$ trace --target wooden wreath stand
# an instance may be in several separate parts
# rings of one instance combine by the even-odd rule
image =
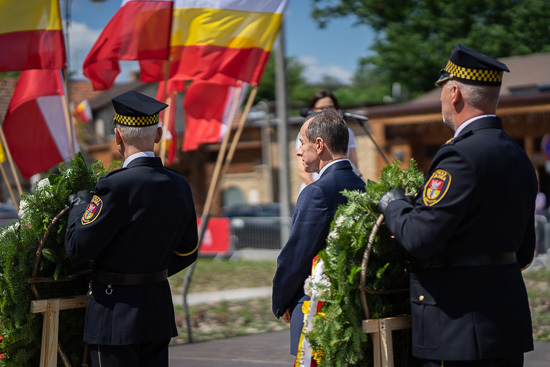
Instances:
[[[365,333],[371,334],[373,346],[374,367],[394,367],[394,357],[392,332],[395,330],[411,329],[411,316],[400,316],[378,319],[371,319],[367,301],[367,294],[375,295],[408,293],[408,289],[381,291],[376,291],[367,287],[366,282],[367,268],[370,255],[376,234],[385,217],[381,214],[378,218],[369,237],[367,245],[363,257],[360,276],[360,299],[365,316],[365,320],[363,320],[362,326]]]
[[[47,238],[50,233],[59,219],[69,211],[69,207],[66,207],[55,217],[49,225],[37,248],[34,267],[32,276],[29,280],[31,291],[36,300],[31,301],[31,313],[42,313],[43,317],[43,325],[41,346],[40,367],[57,367],[57,359],[59,355],[65,367],[71,367],[71,364],[58,339],[59,333],[59,323],[60,311],[65,310],[81,308],[85,308],[87,304],[87,295],[72,297],[46,299],[41,299],[36,286],[37,283],[52,283],[72,281],[81,275],[91,274],[91,270],[87,270],[75,273],[63,279],[59,279],[40,277],[36,277],[38,270],[43,248]],[[88,345],[85,343],[84,348],[83,361],[82,366],[87,366],[87,359]]]

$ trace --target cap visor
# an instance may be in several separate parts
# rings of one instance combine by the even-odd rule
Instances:
[[[439,79],[435,82],[435,86],[439,87],[441,88],[442,86],[446,81],[451,79],[451,75],[449,73],[445,72],[444,72]]]

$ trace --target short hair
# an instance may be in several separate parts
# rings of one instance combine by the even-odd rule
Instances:
[[[310,122],[306,130],[305,135],[309,141],[313,141],[318,137],[323,139],[331,152],[335,153],[346,154],[348,149],[349,135],[347,124],[342,117],[341,113],[333,109],[326,109],[311,115],[312,117],[306,120]]]
[[[124,141],[127,145],[137,146],[154,143],[156,137],[157,129],[159,125],[157,124],[150,126],[140,127],[136,127],[123,125],[116,123],[115,126],[120,131]]]
[[[501,86],[496,86],[478,85],[463,83],[456,80],[451,80],[447,83],[448,87],[452,87],[455,82],[462,92],[463,97],[466,104],[482,111],[491,111],[496,110],[499,100]]]
[[[319,100],[323,98],[327,97],[331,98],[332,101],[336,110],[340,110],[340,106],[336,97],[331,91],[325,90],[321,90],[314,94],[314,95],[310,100],[308,106],[310,110],[314,109],[317,102]]]

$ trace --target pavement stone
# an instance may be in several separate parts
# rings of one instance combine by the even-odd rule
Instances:
[[[176,345],[169,348],[170,356],[170,367],[250,367],[254,366],[265,367],[271,367],[292,366],[294,362],[294,357],[289,354],[290,349],[289,342],[289,330],[284,330],[275,332],[242,336],[225,339],[221,339],[205,342],[190,343],[182,345]]]

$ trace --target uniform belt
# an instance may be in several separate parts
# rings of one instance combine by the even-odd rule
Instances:
[[[471,253],[453,253],[439,254],[425,260],[421,260],[413,266],[413,270],[420,270],[449,267],[472,266],[500,266],[512,264],[517,262],[516,253],[514,252],[504,252],[498,253],[483,254],[479,253],[475,254]]]
[[[93,280],[102,283],[110,285],[141,285],[152,284],[156,283],[161,282],[167,279],[168,275],[168,270],[166,269],[158,272],[135,274],[114,273],[98,270],[94,270],[93,276]]]

